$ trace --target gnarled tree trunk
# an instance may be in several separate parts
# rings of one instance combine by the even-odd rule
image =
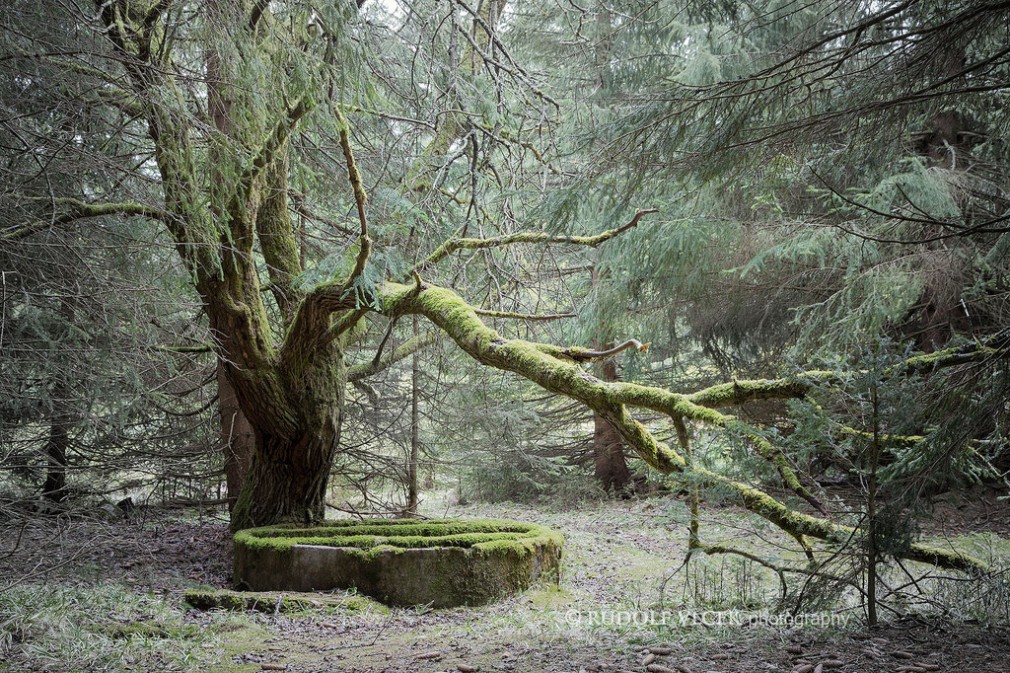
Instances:
[[[251,468],[232,513],[232,528],[239,529],[283,522],[311,523],[322,520],[325,513],[326,493],[331,463],[337,445],[336,439],[322,428],[313,429],[307,428],[294,437],[271,436],[261,431],[257,432]]]
[[[338,446],[346,376],[342,347],[339,340],[311,339],[309,349],[282,350],[279,355],[246,367],[227,364],[225,369],[253,431],[254,444],[249,470],[232,511],[232,528],[237,529],[286,522],[309,523],[321,520],[324,515],[327,485],[333,458]],[[307,334],[325,335],[329,321],[324,319],[316,325],[300,324]]]

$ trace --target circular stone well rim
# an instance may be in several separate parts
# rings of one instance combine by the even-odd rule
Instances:
[[[332,520],[318,526],[287,524],[243,530],[235,534],[235,585],[256,590],[281,590],[304,591],[352,588],[392,605],[431,604],[435,607],[481,604],[526,589],[539,579],[557,582],[564,537],[543,525],[502,519],[379,519],[371,520]]]

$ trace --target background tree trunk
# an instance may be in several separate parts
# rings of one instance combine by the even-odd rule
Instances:
[[[619,432],[612,423],[598,413],[594,413],[594,428],[593,449],[595,472],[595,478],[606,491],[618,494],[625,493],[631,483],[631,475],[624,453],[624,442]],[[602,379],[606,381],[614,381],[618,380],[616,360],[608,357],[598,368]]]
[[[42,492],[44,498],[52,502],[61,503],[67,500],[66,481],[67,452],[70,442],[70,432],[73,427],[73,414],[67,413],[71,407],[69,387],[65,381],[58,378],[51,393],[52,411],[49,436],[45,446],[47,465],[46,477]],[[69,317],[71,314],[64,305],[62,314]]]
[[[594,475],[598,483],[609,493],[620,494],[626,492],[631,483],[631,476],[624,454],[624,441],[618,429],[598,412],[594,410],[594,436],[593,441]],[[598,362],[594,366],[597,376],[605,381],[618,381],[617,361],[612,357]],[[600,338],[593,341],[593,348],[599,350],[612,346],[612,328],[602,320],[597,327]],[[593,264],[590,272],[592,285],[595,291],[601,282],[599,262]]]
[[[68,422],[65,417],[59,416],[52,421],[50,428],[50,434],[45,448],[47,457],[47,470],[46,477],[43,487],[43,496],[53,502],[60,503],[67,499],[66,484],[66,455],[69,444]]]
[[[418,481],[418,465],[420,444],[419,433],[420,420],[419,415],[419,379],[420,375],[419,358],[416,353],[412,355],[411,370],[411,433],[410,452],[407,469],[408,489],[407,505],[404,512],[410,516],[415,516],[417,512],[419,496]],[[413,337],[418,337],[418,317],[413,315],[412,320]]]

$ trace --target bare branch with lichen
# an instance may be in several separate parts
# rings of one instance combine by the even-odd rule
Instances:
[[[359,244],[359,250],[354,267],[345,285],[349,285],[364,272],[371,249],[372,242],[369,237],[365,207],[367,198],[362,179],[355,160],[349,137],[349,125],[339,106],[335,104],[334,109],[339,126],[339,142],[345,159],[348,175],[356,205],[360,225]]]
[[[577,317],[577,313],[541,314],[531,314],[475,308],[475,312],[479,315],[486,317],[527,321],[539,321],[541,322],[573,318]]]
[[[590,236],[557,236],[542,232],[523,232],[492,238],[451,238],[438,248],[425,260],[414,268],[417,270],[422,270],[436,264],[445,258],[460,250],[478,250],[504,247],[520,244],[539,244],[544,245],[569,244],[585,246],[594,248],[635,227],[645,215],[658,212],[658,209],[647,209],[637,211],[630,221],[618,227]]]
[[[72,198],[57,198],[50,201],[54,206],[64,206],[64,211],[46,220],[40,220],[0,230],[0,240],[7,242],[20,240],[47,229],[56,225],[67,224],[83,219],[119,215],[138,216],[165,221],[171,217],[163,209],[136,202],[104,203],[88,203]]]

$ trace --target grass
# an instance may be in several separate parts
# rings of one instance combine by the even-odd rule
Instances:
[[[218,648],[223,648],[238,632],[255,627],[242,614],[222,613],[209,617],[203,623],[189,619],[180,602],[164,597],[136,592],[121,584],[108,584],[90,587],[58,585],[23,584],[0,593],[0,662],[0,670],[73,672],[158,670],[165,671],[193,671],[203,669],[219,658]]]

